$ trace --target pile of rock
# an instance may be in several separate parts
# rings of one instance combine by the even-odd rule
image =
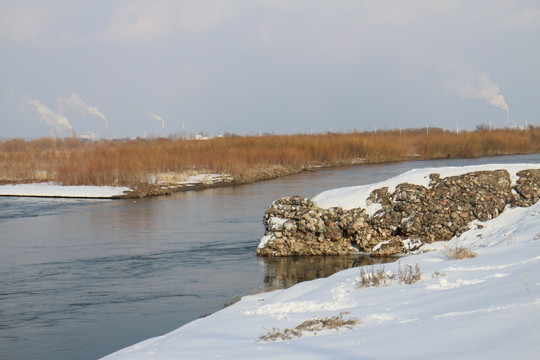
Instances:
[[[265,235],[256,253],[263,256],[343,255],[358,251],[369,253],[374,256],[388,256],[417,250],[422,244],[442,240],[447,240],[466,231],[473,220],[487,221],[498,216],[508,206],[530,206],[540,199],[540,169],[518,171],[516,185],[512,187],[510,176],[506,170],[482,171],[440,179],[439,174],[431,174],[429,187],[405,183],[398,185],[391,194],[386,187],[373,191],[368,199],[368,203],[378,203],[382,207],[370,217],[363,208],[347,210],[337,207],[326,209],[318,207],[316,203],[300,196],[286,197],[275,201],[264,215]]]

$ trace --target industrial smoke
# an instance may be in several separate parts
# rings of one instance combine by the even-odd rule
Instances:
[[[34,108],[38,114],[41,122],[50,126],[53,132],[64,130],[73,132],[73,128],[68,119],[64,114],[68,109],[77,111],[81,113],[95,116],[104,120],[105,124],[106,132],[108,127],[107,118],[100,112],[98,108],[87,104],[83,101],[77,93],[73,93],[69,98],[60,97],[56,99],[57,107],[57,111],[53,111],[45,105],[40,100],[30,99],[26,100],[25,104]]]
[[[64,130],[73,131],[73,128],[69,121],[66,117],[61,114],[50,109],[41,102],[42,101],[32,99],[28,99],[27,104],[31,106],[35,109],[39,116],[41,122],[46,124],[50,126],[54,131]]]
[[[81,99],[78,93],[72,93],[69,98],[64,98],[60,97],[56,99],[58,108],[58,112],[62,114],[65,113],[66,109],[74,110],[86,115],[86,114],[94,116],[99,118],[105,121],[105,137],[107,137],[108,127],[108,121],[104,114],[95,106],[91,106],[85,102]]]
[[[460,63],[454,60],[450,60],[445,62],[441,65],[441,69],[445,72],[447,76],[443,83],[443,88],[449,92],[455,93],[464,98],[473,98],[485,100],[491,105],[505,110],[507,114],[507,122],[509,122],[509,108],[501,92],[500,87],[492,82],[490,74],[484,72],[478,73],[469,65],[464,63]]]
[[[149,116],[154,119],[160,121],[161,121],[162,125],[162,130],[164,130],[164,119],[161,117],[153,113],[150,113]]]

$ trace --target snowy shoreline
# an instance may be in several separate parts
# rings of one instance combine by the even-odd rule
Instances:
[[[64,186],[51,183],[34,183],[30,184],[4,185],[0,186],[0,196],[27,197],[44,197],[67,198],[88,198],[109,199],[122,196],[131,189],[127,187],[93,186]]]
[[[425,187],[429,187],[430,175],[436,173],[442,178],[461,175],[472,172],[483,171],[507,170],[514,186],[517,178],[516,173],[522,170],[529,169],[540,169],[540,164],[532,164],[520,163],[518,164],[490,164],[480,165],[458,166],[438,168],[431,168],[415,169],[379,183],[349,187],[334,189],[325,191],[315,196],[312,200],[316,202],[321,208],[327,208],[339,206],[345,209],[360,208],[364,208],[371,215],[380,208],[380,204],[368,204],[367,200],[372,191],[384,187],[388,187],[388,191],[391,193],[395,190],[396,186],[402,183],[408,183],[418,185]]]
[[[65,186],[49,182],[43,183],[38,183],[7,185],[0,185],[0,196],[25,197],[69,198],[117,199],[137,197],[141,195],[129,187],[99,186]],[[158,183],[154,186],[159,190],[151,195],[164,195],[168,193],[175,192],[195,190],[224,186],[233,184],[232,178],[216,174],[199,174],[188,177],[188,180],[172,183]]]
[[[387,286],[362,288],[358,286],[361,278],[359,268],[344,270],[329,277],[301,283],[287,289],[243,297],[238,303],[204,318],[196,320],[162,336],[146,340],[105,357],[105,359],[163,359],[216,357],[246,359],[250,358],[327,359],[331,358],[350,359],[362,358],[383,359],[448,359],[463,358],[486,359],[504,359],[508,358],[535,359],[540,351],[540,271],[540,201],[532,206],[524,208],[508,208],[497,218],[485,222],[473,221],[470,230],[447,242],[438,242],[424,246],[416,255],[401,258],[399,263],[384,264],[384,272],[391,274],[406,266],[418,266],[422,273],[421,280],[410,285],[393,282]],[[339,316],[354,318],[359,321],[356,325],[332,330],[306,331],[288,340],[264,341],[259,338],[274,329],[292,329],[309,320]],[[477,254],[476,258],[453,260],[445,255],[445,246],[467,248]],[[497,165],[511,173],[516,172],[512,165]],[[419,171],[408,175],[423,181]],[[540,168],[538,164],[526,164],[530,168]],[[478,167],[468,167],[467,171],[475,171]],[[443,176],[444,169],[436,169]],[[372,267],[364,267],[368,272]]]

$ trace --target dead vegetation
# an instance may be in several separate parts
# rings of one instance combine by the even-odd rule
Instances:
[[[344,328],[350,329],[355,325],[359,323],[359,320],[355,318],[344,319],[343,316],[349,314],[348,312],[342,312],[338,315],[333,317],[319,318],[313,318],[308,320],[293,328],[287,328],[282,331],[278,328],[274,328],[258,338],[262,341],[290,340],[296,337],[302,337],[303,332],[311,332],[316,334],[316,332],[324,330],[331,330],[333,329],[338,330]]]
[[[446,275],[446,273],[437,271],[436,270],[433,274],[432,272],[432,278],[438,278],[445,277]]]
[[[443,254],[448,258],[452,260],[471,258],[473,258],[477,256],[478,255],[469,248],[464,246],[458,246],[457,244],[454,246],[445,245],[445,249],[443,250]]]
[[[364,266],[360,270],[360,278],[357,282],[357,287],[361,288],[375,286],[373,287],[384,286],[390,286],[393,282],[398,281],[400,285],[404,284],[409,285],[418,282],[422,277],[422,273],[418,264],[413,265],[406,265],[403,267],[399,264],[398,272],[387,272],[384,266],[380,266],[377,270],[374,266],[371,266],[371,271],[366,271]]]
[[[30,141],[15,139],[0,141],[0,183],[11,183],[51,181],[68,185],[92,185],[133,186],[140,183],[176,182],[192,174],[210,173],[232,175],[237,183],[247,183],[274,178],[320,167],[365,163],[374,163],[415,159],[453,158],[522,153],[540,152],[540,128],[531,127],[528,131],[512,129],[465,131],[458,134],[440,129],[431,129],[428,136],[424,130],[416,129],[340,134],[333,133],[313,135],[254,136],[210,139],[205,141],[160,139],[104,140],[97,142],[82,141],[75,138],[56,139],[44,138]]]

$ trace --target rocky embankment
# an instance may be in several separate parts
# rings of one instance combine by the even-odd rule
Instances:
[[[475,220],[485,221],[497,217],[508,205],[512,207],[526,207],[536,203],[540,197],[540,169],[517,171],[514,186],[508,172],[503,170],[471,172],[463,175],[440,178],[439,174],[434,173],[430,175],[430,182],[428,187],[406,183],[399,184],[391,194],[388,187],[377,189],[370,194],[366,205],[379,204],[379,209],[371,216],[362,208],[345,210],[340,207],[322,208],[309,199],[298,196],[281,198],[273,203],[264,215],[265,235],[257,251],[257,255],[264,256],[344,255],[359,251],[368,253],[374,256],[385,256],[407,253],[419,249],[423,244],[441,240],[448,240],[468,230],[471,222]]]

